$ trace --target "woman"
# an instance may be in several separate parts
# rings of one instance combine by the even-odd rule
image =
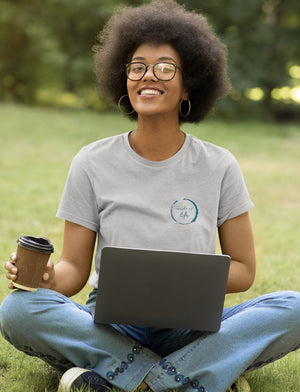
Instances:
[[[294,292],[273,293],[224,310],[221,328],[217,333],[206,334],[196,331],[161,329],[119,325],[95,326],[90,309],[95,303],[101,248],[108,245],[214,253],[217,226],[222,252],[232,257],[227,293],[245,291],[253,284],[255,273],[255,254],[249,211],[253,206],[237,162],[228,151],[181,132],[180,122],[199,122],[211,110],[217,99],[228,92],[229,84],[226,75],[226,51],[201,15],[191,12],[169,0],[120,11],[109,21],[100,37],[100,44],[96,49],[96,71],[101,92],[107,94],[133,119],[138,119],[135,131],[95,142],[82,149],[73,161],[57,215],[65,220],[64,243],[60,261],[55,265],[50,261],[39,290],[35,293],[15,291],[6,298],[0,309],[1,330],[4,337],[18,349],[41,358],[58,368],[65,370],[59,389],[68,391],[89,385],[96,391],[104,391],[114,386],[126,391],[137,389],[159,391],[170,389],[222,392],[227,390],[241,374],[256,369],[300,347],[300,295]],[[98,241],[94,273],[89,281],[93,289],[86,306],[78,305],[68,298],[82,289],[89,277],[96,237]],[[187,197],[194,201],[199,214],[174,214],[171,209],[176,200],[184,206]],[[9,261],[6,265],[8,280],[16,280],[17,268]],[[250,390],[244,380],[244,390]]]

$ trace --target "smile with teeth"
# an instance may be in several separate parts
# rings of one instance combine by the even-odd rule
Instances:
[[[161,95],[163,93],[159,91],[154,89],[144,89],[140,91],[139,94],[143,96],[157,95]]]

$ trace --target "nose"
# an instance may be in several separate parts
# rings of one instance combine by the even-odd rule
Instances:
[[[153,79],[157,79],[153,71],[153,66],[154,65],[150,64],[146,66],[146,71],[144,75],[143,79],[147,79],[146,80],[149,78]]]

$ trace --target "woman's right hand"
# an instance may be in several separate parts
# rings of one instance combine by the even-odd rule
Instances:
[[[44,271],[42,279],[40,284],[39,287],[50,289],[53,289],[55,286],[55,280],[56,278],[55,273],[55,269],[53,261],[52,262],[51,257],[48,261],[46,268],[46,270]]]
[[[59,260],[55,265],[50,257],[39,287],[54,290],[61,293],[67,297],[71,297],[80,291],[86,283],[90,274],[96,237],[96,233],[92,230],[86,228],[80,225],[67,221],[66,220],[65,224],[63,252]],[[6,262],[4,267],[7,271],[6,276],[11,282],[8,284],[9,289],[14,289],[13,282],[17,279],[18,269],[14,263],[17,261],[17,254],[15,252],[10,255],[10,261]]]
[[[7,271],[6,275],[7,279],[11,281],[8,286],[9,289],[15,289],[13,283],[17,278],[18,269],[17,268],[15,264],[16,260],[17,260],[17,256],[16,252],[13,252],[10,256],[10,258],[11,262],[6,262],[4,266]],[[49,259],[46,269],[43,275],[42,282],[41,281],[40,287],[49,288],[51,288],[54,283],[55,278],[54,265],[51,259]]]
[[[18,270],[15,264],[17,257],[16,252],[13,252],[10,256],[10,258],[11,262],[6,262],[4,266],[7,271],[8,271],[6,274],[7,279],[8,279],[11,281],[8,286],[9,289],[14,289],[13,282],[13,281],[17,279],[17,274]]]

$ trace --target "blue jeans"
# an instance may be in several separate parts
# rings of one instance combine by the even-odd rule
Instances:
[[[175,388],[180,391],[223,392],[230,386],[239,375],[258,368],[275,360],[300,347],[300,293],[290,291],[274,293],[262,296],[239,305],[224,309],[221,327],[217,333],[205,333],[197,331],[150,328],[119,325],[95,325],[90,309],[95,303],[95,291],[91,293],[87,306],[83,306],[52,290],[40,289],[36,292],[15,291],[4,300],[0,308],[0,327],[3,336],[18,349],[30,355],[39,357],[57,368],[64,370],[74,366],[81,367],[95,371],[115,386],[126,391],[134,390],[144,379],[153,391],[158,392]]]

